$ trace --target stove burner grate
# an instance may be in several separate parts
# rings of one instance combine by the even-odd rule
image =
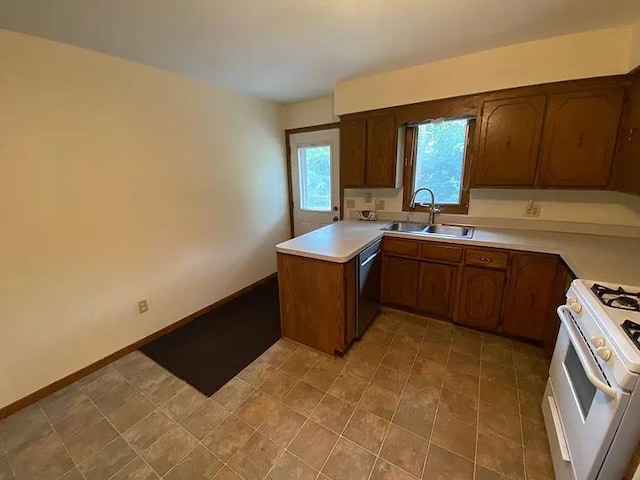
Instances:
[[[630,320],[625,320],[622,325],[622,329],[633,342],[638,349],[640,349],[640,324],[637,323]]]
[[[591,289],[601,302],[603,304],[609,307],[632,311],[640,312],[640,292],[633,292],[627,291],[620,287],[616,289],[609,288],[596,283],[591,288]]]

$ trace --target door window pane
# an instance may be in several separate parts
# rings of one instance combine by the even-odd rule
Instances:
[[[436,203],[457,205],[461,203],[463,170],[468,122],[468,118],[442,121],[434,121],[418,125],[416,153],[416,161],[413,190],[423,187],[428,187],[433,190]],[[417,203],[430,202],[430,197],[427,191],[422,191],[416,198]]]
[[[330,145],[316,145],[312,146],[298,147],[298,164],[300,192],[300,208],[303,210],[314,211],[331,211],[331,149]]]
[[[565,358],[564,364],[578,402],[583,419],[587,416],[596,393],[596,389],[588,379],[576,352],[572,344],[570,344]]]

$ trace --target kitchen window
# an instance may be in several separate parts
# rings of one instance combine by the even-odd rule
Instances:
[[[465,184],[466,170],[469,164],[470,152],[470,138],[473,138],[475,119],[463,118],[433,120],[408,126],[406,136],[406,146],[407,166],[404,179],[404,210],[409,210],[410,199],[414,191],[421,187],[428,187],[434,191],[435,203],[441,205],[441,211],[447,213],[468,213],[468,189]],[[428,211],[429,207],[417,205],[421,203],[429,204],[430,200],[429,192],[423,191],[416,198],[416,211]]]

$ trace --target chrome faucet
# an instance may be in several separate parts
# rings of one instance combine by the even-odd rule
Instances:
[[[431,198],[428,224],[435,224],[435,216],[440,213],[440,206],[435,204],[435,197],[433,192],[430,188],[426,187],[422,187],[415,190],[411,197],[409,206],[411,210],[415,210],[416,204],[415,200],[417,195],[422,191],[426,191],[430,193]]]

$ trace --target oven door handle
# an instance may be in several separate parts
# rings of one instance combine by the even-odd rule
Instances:
[[[616,389],[610,386],[601,380],[593,368],[585,351],[583,345],[584,343],[579,332],[577,332],[571,312],[570,308],[566,305],[562,305],[557,308],[557,313],[569,336],[570,340],[574,347],[579,360],[590,383],[596,388],[604,393],[611,398],[615,399],[619,396]]]

